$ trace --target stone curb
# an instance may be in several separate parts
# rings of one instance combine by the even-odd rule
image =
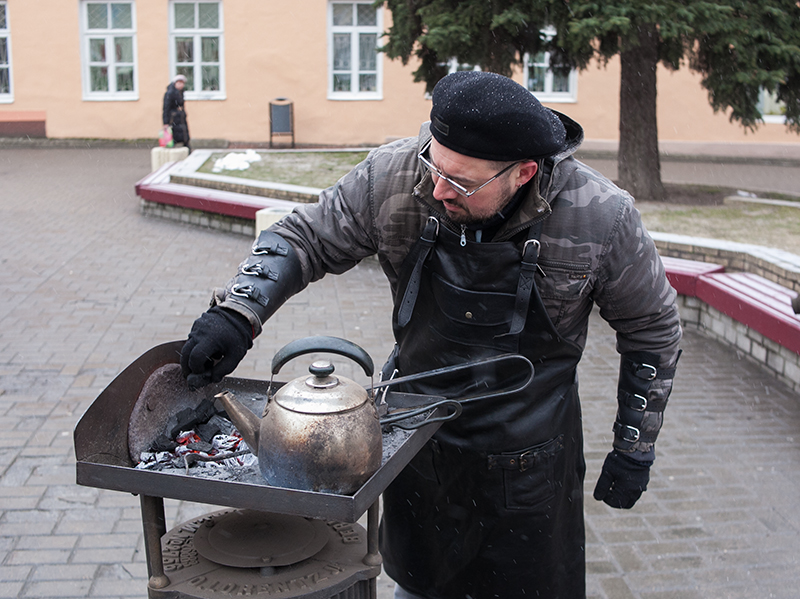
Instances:
[[[757,245],[657,232],[650,232],[661,255],[724,265],[726,269],[756,274],[789,289],[800,293],[800,256],[781,250]]]

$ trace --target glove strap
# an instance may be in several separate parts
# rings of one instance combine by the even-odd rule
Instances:
[[[617,397],[618,405],[617,417],[612,429],[614,433],[614,446],[619,452],[626,453],[637,450],[646,453],[650,451],[657,438],[663,418],[661,415],[666,407],[671,383],[677,368],[660,368],[660,355],[648,352],[632,352],[621,355]]]
[[[646,381],[658,379],[673,379],[677,368],[658,368],[657,366],[660,356],[656,354],[648,354],[645,352],[638,352],[635,354],[624,354],[621,359],[621,370],[626,370],[636,377]],[[634,356],[639,359],[630,358],[625,356]]]
[[[252,248],[250,256],[240,264],[238,274],[227,284],[222,300],[216,303],[221,306],[235,311],[246,316],[253,326],[257,335],[260,331],[262,325],[282,305],[293,295],[302,289],[302,269],[298,255],[291,245],[278,234],[266,230],[261,232]]]
[[[645,443],[655,443],[658,435],[658,431],[654,431],[644,432],[637,428],[629,425],[626,425],[616,420],[612,428],[617,440],[623,441],[632,445],[638,442]]]

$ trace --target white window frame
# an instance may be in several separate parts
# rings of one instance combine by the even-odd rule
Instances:
[[[553,91],[554,74],[550,67],[550,52],[544,52],[542,61],[537,63],[533,62],[535,57],[526,52],[524,59],[524,84],[526,88],[534,94],[539,101],[551,103],[577,103],[578,73],[576,69],[571,69],[567,79],[568,91]],[[544,91],[539,91],[531,90],[530,69],[536,65],[546,68],[544,86]],[[557,31],[552,27],[547,27],[541,31],[548,37],[553,37]]]
[[[376,66],[375,74],[376,78],[375,91],[357,91],[338,91],[334,90],[334,35],[350,33],[351,37],[351,52],[350,69],[351,85],[358,85],[360,72],[359,67],[359,34],[377,34],[376,45],[380,45],[380,39],[383,34],[383,7],[376,8],[376,25],[360,26],[355,23],[349,26],[333,25],[333,8],[335,4],[348,4],[352,5],[361,4],[372,5],[374,1],[352,0],[348,1],[338,0],[330,0],[328,4],[327,17],[328,43],[327,94],[328,100],[369,100],[374,101],[383,99],[383,53],[377,51],[375,56]]]
[[[762,115],[762,119],[765,124],[786,124],[786,118],[784,114],[778,114],[772,113],[768,114],[764,114],[764,111],[770,109],[769,107],[777,108],[779,107],[783,107],[783,103],[777,101],[774,96],[762,88],[760,91],[759,98],[758,108]]]
[[[456,57],[450,59],[447,63],[442,63],[448,67],[448,74],[464,71],[470,71],[479,72],[483,69],[478,65],[474,65],[469,63],[459,63]]]
[[[5,44],[7,63],[0,65],[0,69],[7,70],[8,82],[9,88],[8,92],[4,92],[0,91],[0,103],[11,103],[14,101],[13,92],[14,91],[13,80],[11,41],[8,8],[8,3],[4,0],[0,0],[0,8],[3,12],[4,16],[5,25],[0,28],[0,39]]]
[[[483,71],[479,65],[475,65],[468,63],[459,63],[456,57],[452,57],[448,61],[439,63],[439,66],[446,67],[449,75],[457,72],[468,71],[478,72]],[[432,100],[432,94],[426,91],[424,96],[426,100]]]
[[[81,0],[80,9],[81,54],[82,66],[83,100],[88,101],[134,101],[139,99],[137,34],[136,11],[136,0]],[[88,4],[127,4],[131,6],[131,27],[126,29],[109,27],[105,29],[88,29]],[[109,90],[105,91],[92,90],[91,67],[104,64],[109,68],[108,77]],[[115,74],[117,66],[133,66],[133,90],[117,91]],[[116,59],[114,37],[131,37],[132,45],[132,62],[118,62]],[[106,61],[100,62],[91,60],[91,40],[100,38],[105,39]]]
[[[219,69],[219,90],[194,90],[185,89],[183,97],[187,100],[226,100],[224,34],[224,17],[223,2],[219,0],[169,0],[169,47],[170,79],[174,78],[179,73],[178,69],[180,65],[177,61],[176,38],[193,37],[193,62],[184,64],[191,64],[193,78],[193,82],[202,84],[202,68],[204,64],[218,65]],[[195,8],[195,22],[198,26],[199,4],[216,4],[218,8],[218,28],[177,28],[175,21],[175,4],[193,4]],[[218,61],[213,63],[202,61],[202,37],[218,37]]]

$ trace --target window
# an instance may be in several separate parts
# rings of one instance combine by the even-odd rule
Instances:
[[[447,61],[438,63],[438,65],[447,69],[448,74],[466,71],[476,71],[478,72],[482,70],[480,66],[469,63],[459,63],[457,58],[453,57]],[[433,95],[427,91],[424,96],[426,100],[431,100]]]
[[[448,74],[465,71],[481,71],[480,66],[467,63],[459,63],[456,58],[451,58],[447,63],[443,63],[443,66],[447,66],[448,70]]]
[[[180,74],[186,76],[187,80],[184,90],[185,98],[195,100],[218,100],[225,99],[224,71],[224,46],[222,12],[221,2],[189,2],[175,1],[170,4],[170,59],[172,76]]]
[[[373,2],[329,2],[329,99],[373,100],[382,98],[382,67],[377,48],[382,29],[382,14],[379,8],[374,7]]]
[[[786,109],[785,104],[777,99],[777,95],[761,88],[758,106],[759,111],[761,112],[764,123],[779,124],[783,124],[786,122],[785,113]]]
[[[12,88],[10,34],[8,21],[7,4],[5,1],[0,1],[0,103],[13,102]]]
[[[83,76],[84,100],[138,100],[136,58],[136,31],[134,2],[96,2],[84,1],[81,5]]]
[[[575,102],[577,98],[577,71],[570,69],[555,69],[550,67],[550,52],[541,52],[535,55],[525,55],[525,82],[527,89],[533,93],[539,101],[554,102]],[[544,34],[551,37],[556,34],[554,28],[543,29]]]

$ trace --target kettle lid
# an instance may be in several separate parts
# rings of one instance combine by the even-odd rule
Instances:
[[[369,399],[365,388],[348,378],[334,375],[334,365],[326,360],[319,360],[312,363],[309,367],[310,376],[299,377],[287,383],[276,392],[273,400],[282,407],[292,411],[309,414],[327,414],[343,412],[357,408],[364,404]]]

